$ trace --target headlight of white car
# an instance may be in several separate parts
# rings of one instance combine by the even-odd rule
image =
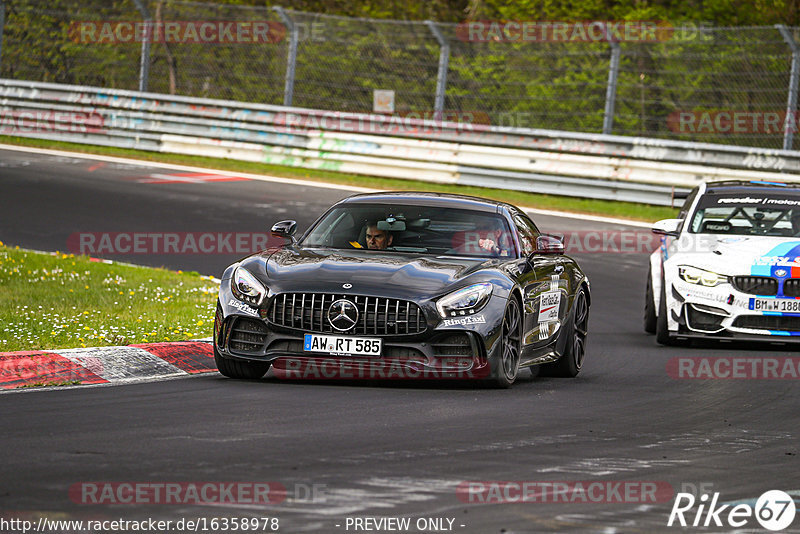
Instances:
[[[473,314],[480,310],[488,301],[492,293],[492,285],[489,283],[479,283],[461,289],[442,297],[436,304],[437,309],[443,318],[460,315]]]
[[[267,293],[267,289],[254,275],[241,266],[236,268],[231,279],[231,288],[232,292],[236,298],[251,305],[258,306],[262,303]]]
[[[709,287],[713,287],[727,282],[729,277],[709,271],[690,266],[679,266],[679,275],[682,280],[689,283]]]

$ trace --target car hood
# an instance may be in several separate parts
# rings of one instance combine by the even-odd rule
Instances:
[[[403,296],[433,297],[442,294],[465,278],[473,277],[475,281],[487,281],[500,276],[499,268],[500,260],[492,259],[467,258],[359,250],[308,249],[296,247],[288,247],[269,254],[255,256],[244,262],[249,270],[261,278],[275,292],[295,291],[314,292],[341,292],[345,283],[353,286],[347,290],[355,294],[380,294],[386,296]]]
[[[794,238],[755,236],[720,236],[705,234],[689,234],[692,238],[691,243],[685,240],[676,242],[677,251],[672,258],[676,264],[687,264],[726,275],[750,274],[755,275],[770,275],[773,267],[800,267],[800,239]]]

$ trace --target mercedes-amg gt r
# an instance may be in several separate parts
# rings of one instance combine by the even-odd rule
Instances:
[[[506,388],[516,380],[521,368],[536,366],[549,375],[571,377],[579,373],[585,357],[590,300],[589,280],[573,259],[564,255],[564,244],[557,238],[543,234],[523,211],[506,203],[470,197],[430,193],[378,193],[352,196],[333,205],[297,240],[294,221],[278,222],[271,233],[286,240],[286,245],[257,253],[227,268],[222,278],[214,330],[214,353],[219,372],[232,378],[260,378],[271,368],[281,378],[459,378],[486,379]]]

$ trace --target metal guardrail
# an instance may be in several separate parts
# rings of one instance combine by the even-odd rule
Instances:
[[[800,181],[800,152],[641,138],[502,127],[376,115],[334,112],[78,86],[0,79],[0,134],[145,150],[206,156],[387,177],[590,198],[670,205],[674,191],[688,189],[703,181],[722,179]]]

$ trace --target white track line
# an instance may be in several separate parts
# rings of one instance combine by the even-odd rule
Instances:
[[[366,193],[378,192],[382,190],[368,188],[290,178],[199,167],[109,156],[23,146],[0,144],[0,150],[6,150],[91,160],[140,166],[192,172],[217,173],[228,176],[240,177],[261,181],[336,190]],[[632,227],[649,228],[653,225],[647,222],[593,215],[541,209],[520,206],[524,211],[535,214],[572,219],[623,225]]]
[[[91,160],[140,166],[145,167],[151,167],[191,172],[210,173],[216,173],[228,176],[240,177],[274,183],[290,183],[305,186],[329,189],[362,192],[375,192],[379,190],[344,185],[282,177],[272,176],[209,168],[134,159],[47,149],[0,144],[0,150],[18,151],[30,153]]]

